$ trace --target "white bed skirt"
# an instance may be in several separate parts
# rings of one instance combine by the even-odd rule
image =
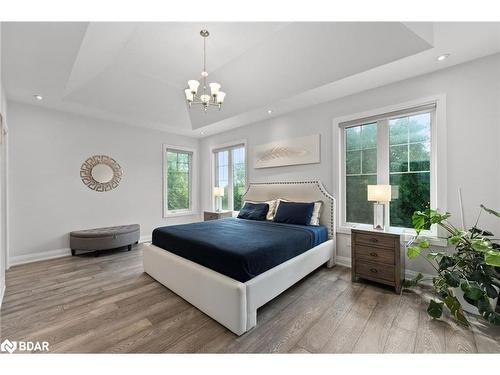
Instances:
[[[236,334],[241,335],[255,326],[257,322],[256,310],[326,262],[330,268],[334,263],[334,240],[330,239],[300,255],[289,260],[267,271],[244,283],[235,280],[210,269],[150,244],[144,246],[144,271],[168,288]]]

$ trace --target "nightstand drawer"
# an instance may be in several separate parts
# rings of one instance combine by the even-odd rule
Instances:
[[[219,215],[215,213],[211,213],[205,212],[204,215],[204,220],[207,221],[211,220],[215,220],[219,219]]]
[[[391,265],[395,264],[395,253],[393,249],[384,249],[371,246],[359,245],[355,248],[357,259],[364,261],[372,261],[387,264],[391,264]]]
[[[365,233],[356,233],[356,243],[361,245],[376,246],[389,248],[394,250],[395,244],[394,238],[391,236],[385,236],[377,234]]]
[[[361,277],[365,277],[375,279],[379,279],[387,281],[394,282],[395,280],[395,269],[393,265],[380,264],[369,262],[362,262],[356,264],[356,275]]]

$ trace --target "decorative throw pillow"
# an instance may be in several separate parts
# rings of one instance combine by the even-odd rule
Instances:
[[[312,225],[316,226],[320,225],[320,218],[323,205],[323,201],[317,201],[313,202],[314,203],[314,207],[311,219],[308,225]],[[292,201],[280,198],[276,200],[276,212],[278,208],[280,203],[281,202],[290,202]],[[311,202],[306,202],[309,203]]]
[[[270,206],[266,203],[255,203],[245,202],[244,206],[241,208],[237,217],[239,218],[251,220],[266,220],[266,216]]]
[[[291,224],[305,225],[309,225],[313,213],[314,207],[314,203],[292,202],[286,202],[282,200],[279,204],[274,218],[275,222]]]
[[[269,209],[267,214],[266,216],[266,220],[272,221],[274,217],[276,210],[277,204],[277,200],[270,200],[268,201],[259,202],[257,201],[245,201],[244,204],[248,202],[248,203],[252,203],[256,204],[261,203],[265,203],[269,205]]]
[[[317,226],[320,225],[320,218],[323,205],[323,202],[321,201],[317,201],[315,202],[314,203],[314,207],[312,215],[310,222],[310,226],[311,225]]]

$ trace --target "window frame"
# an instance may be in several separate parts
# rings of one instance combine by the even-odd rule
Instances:
[[[432,97],[420,99],[408,102],[333,119],[333,134],[334,142],[338,147],[338,152],[334,154],[334,171],[333,175],[338,181],[334,184],[339,202],[337,213],[337,232],[349,234],[352,228],[367,229],[373,229],[372,225],[346,222],[346,208],[345,139],[345,128],[376,122],[380,124],[377,129],[377,184],[389,184],[390,175],[389,162],[389,127],[388,123],[390,119],[421,113],[429,112],[428,110],[418,109],[424,106],[436,105],[431,115],[431,149],[430,172],[431,186],[430,190],[431,208],[437,208],[442,211],[446,211],[446,193],[447,189],[446,162],[446,97],[443,93]],[[424,231],[422,235],[434,240],[434,244],[443,245],[442,241],[436,239],[441,234],[435,225],[428,231]],[[388,231],[403,234],[404,240],[408,239],[416,233],[412,228],[389,227]],[[386,214],[389,219],[389,205],[386,205]],[[380,166],[388,165],[381,172]],[[380,119],[374,120],[375,116]],[[400,113],[390,115],[395,112]]]
[[[231,150],[235,148],[244,147],[245,163],[245,189],[248,189],[248,151],[246,139],[223,143],[210,148],[211,156],[211,184],[209,194],[210,194],[211,208],[214,211],[216,206],[215,198],[213,195],[213,189],[216,185],[218,174],[216,155],[217,152]],[[228,152],[228,168],[230,173],[228,173],[228,196],[233,197],[233,172],[232,174],[233,167],[232,152]],[[234,210],[234,200],[231,198],[228,202],[228,211],[239,212]]]
[[[163,218],[193,215],[195,214],[195,202],[194,197],[196,196],[194,193],[196,171],[195,170],[196,158],[195,160],[196,152],[194,148],[183,146],[170,145],[164,144],[163,147],[163,159],[162,163],[163,183],[162,195],[163,201]],[[168,170],[167,153],[169,152],[177,152],[190,154],[189,181],[189,209],[168,210]]]

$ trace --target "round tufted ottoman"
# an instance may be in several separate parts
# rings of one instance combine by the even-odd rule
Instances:
[[[74,231],[70,232],[70,246],[72,255],[75,255],[76,251],[95,251],[95,255],[98,256],[100,250],[112,249],[127,246],[130,251],[133,244],[139,242],[140,232],[140,228],[139,224],[132,224],[130,225],[126,225],[91,229],[87,230]]]

